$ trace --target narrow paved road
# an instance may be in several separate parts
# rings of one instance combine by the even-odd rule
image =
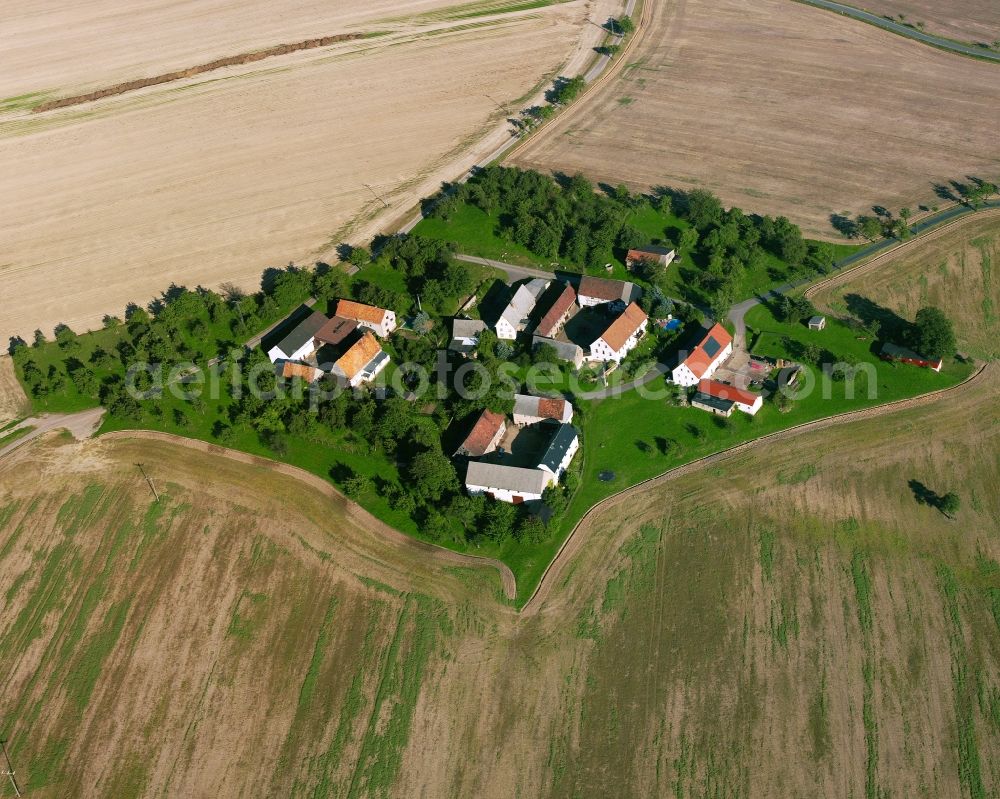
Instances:
[[[555,277],[554,272],[544,270],[534,267],[527,267],[510,264],[500,261],[462,254],[456,254],[455,259],[469,263],[496,268],[506,273],[510,282],[514,282],[522,279],[538,277],[551,280]]]
[[[828,0],[797,0],[799,2],[819,8],[832,11],[881,28],[890,32],[961,55],[974,57],[1000,63],[1000,54],[982,47],[966,44],[930,34],[857,8]]]
[[[22,445],[37,438],[46,433],[59,429],[67,429],[76,439],[83,439],[92,436],[100,425],[104,412],[104,408],[96,408],[73,414],[47,414],[26,419],[15,426],[4,431],[4,437],[19,429],[30,427],[34,428],[30,432],[0,449],[0,459]]]
[[[964,217],[984,211],[992,211],[1000,208],[1000,201],[994,200],[983,203],[982,207],[977,209],[964,205],[958,205],[933,214],[912,225],[911,230],[912,236],[904,241],[894,238],[885,238],[877,241],[834,264],[831,270],[831,274],[850,271],[856,266],[866,261],[870,263],[902,248],[912,246],[927,240],[920,235],[931,231],[935,232]],[[776,287],[761,295],[749,298],[733,306],[727,316],[734,326],[734,337],[737,348],[745,343],[746,324],[745,319],[746,313],[754,307],[798,287],[812,283],[826,283],[830,277],[818,282],[808,276],[795,281]]]

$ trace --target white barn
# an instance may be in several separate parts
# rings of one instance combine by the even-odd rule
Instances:
[[[539,468],[530,469],[476,461],[468,463],[466,478],[466,488],[470,495],[485,495],[497,500],[515,504],[541,500],[545,488],[557,482],[556,475]]]
[[[300,361],[306,359],[314,353],[318,346],[315,340],[315,335],[328,321],[326,316],[318,312],[314,312],[293,328],[281,341],[268,350],[268,357],[273,364],[282,361]]]

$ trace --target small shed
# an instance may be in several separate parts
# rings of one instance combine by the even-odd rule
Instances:
[[[810,318],[808,322],[808,328],[811,330],[815,330],[820,331],[824,329],[826,325],[826,317],[817,315]]]

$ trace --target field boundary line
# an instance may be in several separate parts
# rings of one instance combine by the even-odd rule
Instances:
[[[971,210],[967,213],[924,232],[874,255],[869,259],[863,261],[857,265],[841,271],[813,284],[802,293],[805,298],[810,299],[822,290],[833,288],[841,283],[863,274],[884,263],[886,259],[890,261],[899,255],[911,245],[924,244],[955,227],[978,219],[994,217],[1000,215],[1000,208],[990,207],[977,211]]]
[[[794,0],[801,4],[864,23],[909,40],[946,52],[990,63],[1000,62],[1000,54],[989,49],[939,35],[930,33],[853,5],[838,2],[818,0]]]
[[[317,475],[295,466],[264,457],[167,432],[150,430],[118,430],[99,435],[99,440],[121,440],[134,439],[164,441],[208,454],[220,456],[236,462],[268,469],[300,481],[318,490],[327,497],[343,504],[348,519],[361,527],[394,543],[429,555],[438,562],[468,567],[492,567],[499,572],[503,590],[509,600],[516,600],[516,581],[512,570],[500,560],[484,556],[457,552],[406,534],[379,519],[339,491],[331,484]]]
[[[501,163],[509,162],[512,157],[528,144],[537,142],[556,127],[556,123],[572,117],[583,107],[587,106],[586,100],[592,96],[597,89],[603,86],[605,82],[617,76],[625,66],[627,56],[637,41],[643,38],[648,31],[648,19],[650,0],[638,0],[640,7],[640,18],[635,23],[635,30],[626,42],[623,48],[615,57],[610,59],[608,67],[590,83],[584,89],[577,99],[564,108],[563,112],[538,127],[511,147],[496,160]]]
[[[583,540],[576,540],[581,527],[598,512],[641,490],[657,486],[716,462],[764,444],[795,437],[804,433],[880,416],[935,402],[941,397],[978,383],[987,372],[995,369],[993,362],[983,364],[972,374],[956,385],[884,404],[843,413],[803,423],[752,439],[680,465],[614,493],[591,506],[576,523],[543,573],[531,596],[520,610],[520,615],[527,617],[535,614],[550,592],[553,582],[564,562],[574,554]]]

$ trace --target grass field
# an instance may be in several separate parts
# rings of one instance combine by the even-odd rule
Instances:
[[[879,14],[898,18],[902,15],[907,23],[914,25],[921,22],[927,32],[971,43],[991,44],[1000,39],[1000,10],[992,0],[952,0],[946,4],[933,0],[857,0],[849,4]]]
[[[998,415],[996,369],[985,383],[944,402],[742,453],[603,509],[587,522],[572,558],[561,562],[541,600],[520,617],[498,602],[495,574],[441,566],[355,528],[333,504],[281,476],[169,445],[144,441],[36,442],[0,465],[0,589],[3,593],[0,715],[21,784],[37,797],[287,794],[293,796],[814,796],[989,796],[1000,787],[1000,506],[996,465],[1000,427],[982,423]],[[914,498],[914,482],[938,493],[958,490],[964,503],[954,523]],[[133,463],[144,459],[164,498],[156,504]]]
[[[593,180],[645,189],[655,186],[710,188],[729,205],[791,218],[812,238],[837,238],[830,215],[868,213],[875,204],[897,211],[902,206],[943,205],[933,186],[973,175],[995,179],[1000,169],[993,144],[1000,90],[993,65],[951,55],[826,11],[783,0],[682,0],[649,4],[650,24],[640,35],[621,73],[564,115],[549,130],[526,145],[512,159],[517,166],[585,174]],[[935,3],[944,15],[953,5]]]
[[[64,322],[77,329],[98,326],[103,313],[117,313],[128,301],[144,304],[169,283],[214,286],[226,282],[255,287],[263,268],[335,259],[334,246],[346,240],[365,244],[429,195],[509,138],[506,117],[535,100],[560,70],[580,70],[604,34],[586,23],[586,12],[618,8],[609,0],[584,8],[584,3],[478,3],[418,0],[403,5],[385,0],[329,4],[306,0],[281,0],[262,9],[246,0],[214,0],[194,6],[141,1],[120,15],[114,2],[99,0],[84,11],[34,3],[0,19],[0,38],[7,42],[0,71],[0,191],[20,199],[0,223],[5,252],[0,267],[6,289],[0,297],[0,334],[26,336]],[[180,69],[269,46],[342,33],[383,34],[229,68],[96,102],[39,114],[29,112],[33,103]]]
[[[1000,219],[992,216],[984,219],[971,218],[920,245],[917,249],[863,274],[848,278],[846,283],[819,290],[812,297],[814,303],[839,315],[849,315],[849,307],[857,296],[875,298],[888,310],[911,320],[922,305],[935,305],[945,310],[955,324],[962,351],[979,358],[994,359],[1000,357],[1000,344],[997,339],[1000,314]]]

